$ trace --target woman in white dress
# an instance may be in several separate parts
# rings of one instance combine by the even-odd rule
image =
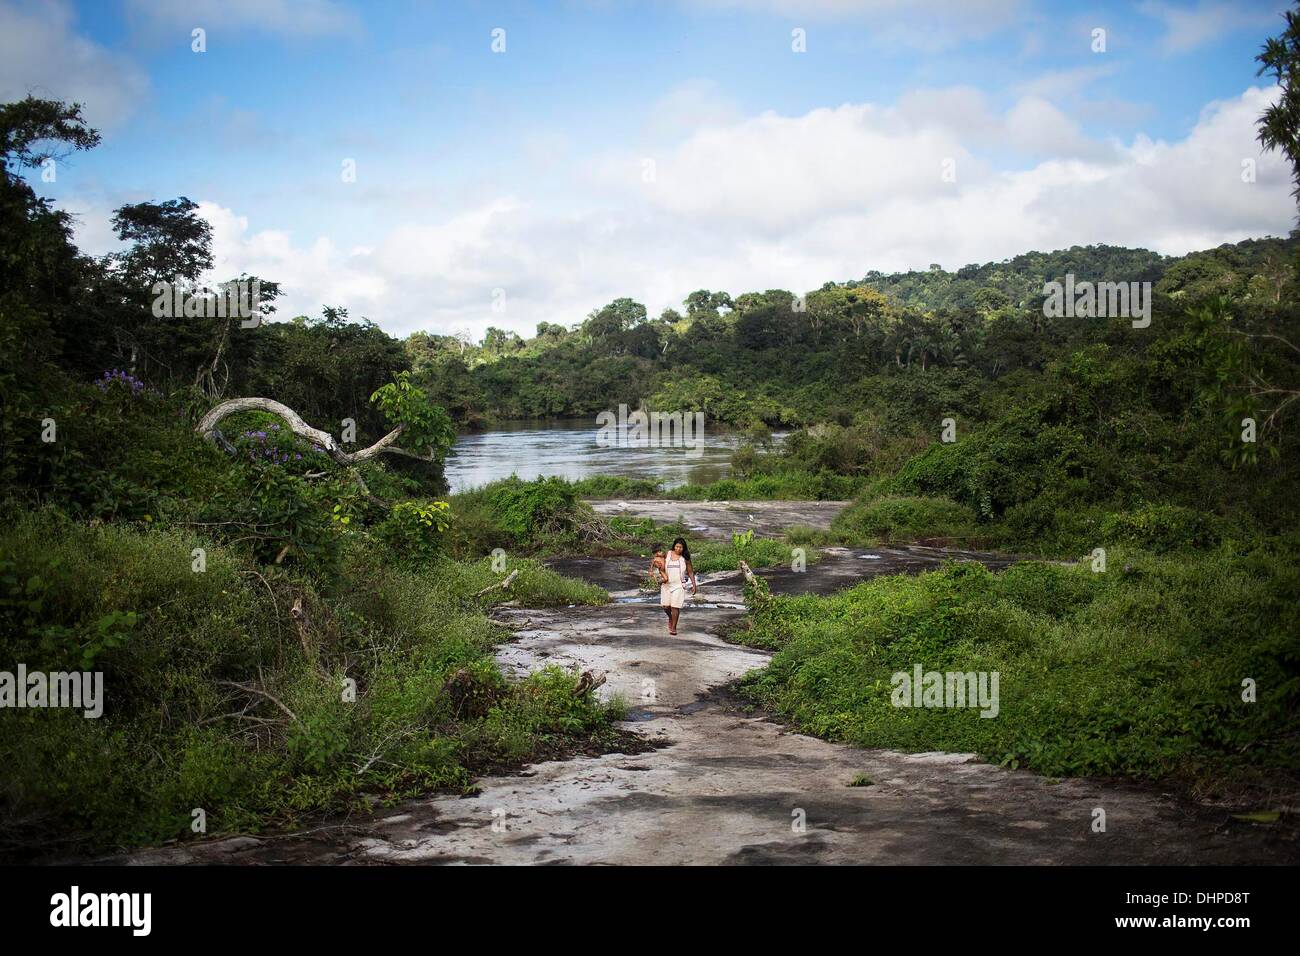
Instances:
[[[669,635],[676,635],[680,611],[685,602],[686,587],[690,586],[693,595],[698,591],[697,583],[691,562],[689,551],[685,539],[679,537],[674,541],[671,549],[665,557],[663,573],[661,577],[661,605],[668,615]]]

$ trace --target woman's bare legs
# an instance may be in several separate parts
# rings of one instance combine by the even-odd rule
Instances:
[[[680,614],[680,609],[674,607],[669,609],[669,634],[676,634],[679,616]]]

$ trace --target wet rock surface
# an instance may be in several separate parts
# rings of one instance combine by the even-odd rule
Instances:
[[[982,554],[978,552],[911,545],[853,549],[838,547],[820,549],[815,562],[809,549],[807,571],[797,572],[787,565],[755,569],[755,573],[766,579],[774,592],[782,594],[828,594],[871,577],[899,573],[918,573],[940,567],[946,561],[976,561],[995,570],[1009,566],[1017,560],[1014,556]],[[582,578],[609,591],[616,600],[658,602],[658,592],[636,590],[648,574],[649,562],[646,558],[630,557],[583,558],[550,558],[543,563],[560,574]],[[741,601],[741,577],[738,571],[699,574],[700,585],[699,598],[708,601]]]
[[[634,518],[650,518],[660,523],[683,522],[692,534],[707,538],[727,538],[732,533],[753,529],[756,535],[778,536],[784,529],[795,526],[806,526],[826,530],[836,515],[851,503],[847,501],[785,501],[703,502],[651,499],[626,500],[616,499],[588,499],[589,503],[598,514]]]
[[[986,764],[971,755],[863,750],[799,734],[740,705],[724,687],[769,659],[765,652],[726,643],[713,633],[741,616],[739,574],[707,575],[700,588],[710,606],[686,606],[677,638],[668,636],[663,612],[634,590],[639,561],[630,582],[617,561],[592,564],[591,579],[611,589],[616,603],[596,608],[500,609],[498,618],[516,629],[497,654],[503,667],[518,674],[548,664],[606,671],[602,696],[621,695],[630,709],[624,728],[660,745],[656,749],[536,764],[521,773],[482,778],[475,797],[440,795],[407,802],[376,817],[328,821],[297,833],[223,839],[140,852],[110,861],[135,863],[548,864],[886,863],[896,864],[1294,863],[1295,848],[1267,831],[1136,784],[1088,779],[1058,780]],[[927,548],[833,549],[800,575],[783,568],[764,571],[775,593],[826,592],[877,574],[919,571],[953,558],[1004,566],[1010,558]],[[1105,809],[1106,833],[1092,832],[1095,808]]]

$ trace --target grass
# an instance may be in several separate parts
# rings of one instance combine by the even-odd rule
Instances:
[[[90,668],[104,673],[105,715],[93,720],[67,709],[14,709],[0,721],[0,855],[19,859],[41,852],[76,852],[190,837],[194,809],[204,810],[209,834],[293,824],[310,813],[364,808],[363,795],[390,801],[435,790],[465,790],[477,772],[614,738],[613,714],[589,694],[575,695],[575,676],[552,667],[512,684],[498,671],[491,650],[499,635],[484,613],[488,603],[515,598],[537,606],[607,601],[603,590],[559,576],[532,562],[509,562],[520,571],[510,593],[473,594],[503,577],[485,561],[466,565],[444,559],[422,567],[404,565],[362,538],[351,539],[328,586],[271,566],[252,565],[243,554],[181,530],[78,523],[46,510],[20,518],[0,530],[0,669],[56,670]],[[206,548],[206,570],[194,571],[193,548]]]
[[[884,496],[856,502],[837,515],[831,525],[832,534],[842,539],[863,544],[887,543],[932,538],[974,539],[977,535],[974,512],[970,508],[947,499],[916,497]]]
[[[1220,552],[1168,557],[1141,551],[1116,551],[1106,573],[1093,573],[1088,565],[1062,566],[1028,562],[995,574],[978,565],[962,562],[925,575],[879,578],[832,596],[779,598],[753,614],[746,641],[777,650],[769,668],[744,680],[742,692],[813,734],[866,747],[974,752],[989,760],[1057,776],[1094,775],[1189,779],[1211,790],[1280,775],[1293,781],[1300,765],[1295,715],[1300,699],[1300,574],[1294,561],[1295,544],[1274,541],[1245,553]],[[976,709],[892,706],[892,674],[911,671],[917,663],[927,671],[1000,672],[1000,708],[996,718],[982,718]],[[1245,680],[1253,680],[1258,700],[1243,701]]]
[[[595,606],[608,603],[609,595],[604,589],[575,578],[558,574],[534,559],[514,559],[506,558],[501,571],[493,571],[491,559],[469,562],[446,560],[429,569],[429,574],[445,581],[459,593],[476,594],[486,588],[503,580],[510,572],[519,571],[508,592],[498,589],[489,592],[478,600],[487,605],[515,601],[525,606],[539,608],[579,605]]]
[[[698,540],[692,546],[692,565],[697,573],[738,570],[740,561],[744,561],[752,568],[764,568],[791,564],[795,557],[792,545],[784,541],[766,538],[755,538],[743,543],[734,540]],[[817,550],[804,548],[806,564],[814,564],[819,558]]]
[[[658,482],[614,476],[597,476],[571,482],[577,494],[584,498],[661,499],[692,501],[792,500],[847,500],[860,493],[866,484],[866,479],[825,472],[790,470],[769,474],[754,475],[744,478],[733,477],[706,484],[688,484],[666,489]]]

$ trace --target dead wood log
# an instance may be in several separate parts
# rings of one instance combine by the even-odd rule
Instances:
[[[492,584],[476,593],[473,597],[478,598],[499,587],[504,590],[508,591],[511,584],[519,573],[519,569],[514,569],[506,578],[499,582]]]
[[[304,652],[310,659],[312,656],[309,638],[309,623],[306,612],[303,606],[303,598],[299,595],[295,600],[290,610],[290,614],[297,627],[301,645]]]
[[[296,723],[300,723],[299,717],[276,697],[267,691],[251,684],[244,684],[231,681],[218,681],[222,685],[232,687],[242,691],[260,696],[272,702],[292,720]]]
[[[602,672],[595,674],[591,671],[586,671],[582,673],[574,692],[574,697],[581,697],[601,686],[606,682],[606,674]]]
[[[434,461],[433,453],[422,455],[399,447],[395,443],[405,429],[405,425],[399,425],[372,445],[355,452],[344,451],[332,435],[307,423],[291,408],[274,400],[257,397],[248,397],[228,400],[220,403],[205,414],[196,427],[196,432],[206,440],[229,450],[230,444],[220,433],[218,426],[222,420],[238,412],[254,410],[275,414],[288,424],[293,433],[312,442],[323,449],[334,461],[345,466],[351,466],[368,460],[382,454],[395,454],[423,461]]]
[[[747,593],[747,599],[752,607],[763,608],[769,606],[772,600],[770,591],[765,581],[754,574],[745,561],[741,560],[739,565],[748,586]]]

